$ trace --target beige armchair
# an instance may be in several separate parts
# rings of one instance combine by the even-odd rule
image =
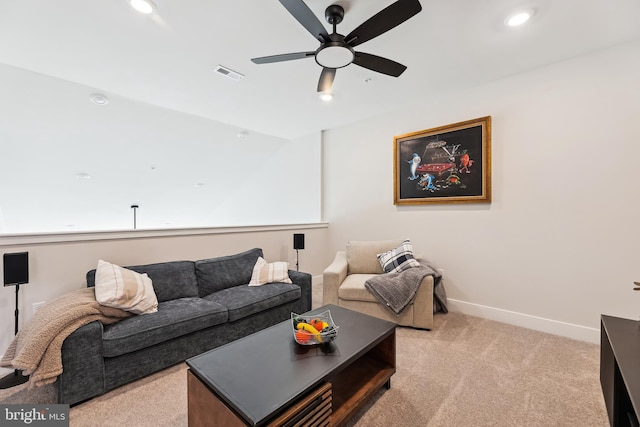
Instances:
[[[377,317],[395,322],[399,325],[425,329],[433,329],[433,296],[434,280],[432,276],[428,276],[423,279],[413,302],[398,316],[379,302],[364,286],[365,281],[374,275],[385,274],[377,258],[377,254],[396,248],[403,240],[391,241],[351,241],[347,243],[346,250],[337,252],[334,260],[323,272],[323,304],[333,304]]]

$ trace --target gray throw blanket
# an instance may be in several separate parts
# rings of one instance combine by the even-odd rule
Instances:
[[[441,274],[425,259],[417,259],[421,266],[411,268],[399,273],[389,273],[378,275],[367,280],[364,285],[366,289],[374,295],[382,304],[386,306],[398,315],[411,304],[423,279],[427,276],[431,275],[434,279],[434,285],[433,312],[448,312],[446,304],[446,294],[443,283]]]

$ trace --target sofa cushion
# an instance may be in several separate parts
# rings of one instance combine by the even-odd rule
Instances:
[[[176,299],[159,303],[157,312],[140,316],[131,317],[111,325],[104,325],[103,344],[105,357],[113,357],[132,352],[144,348],[181,336],[216,325],[226,323],[228,319],[228,312],[226,308],[219,304],[196,297]]]
[[[146,273],[152,281],[154,289],[158,302],[162,302],[180,298],[191,297],[198,297],[198,283],[195,271],[194,261],[174,261],[170,262],[133,266],[127,266],[126,268],[142,274]],[[87,273],[87,286],[95,286],[95,270],[92,270]]]
[[[248,284],[250,282],[254,266],[259,257],[263,257],[262,249],[255,248],[244,252],[232,255],[196,261],[195,268],[199,286],[199,295],[203,297],[215,292],[231,287]]]
[[[379,275],[375,274],[352,274],[347,276],[338,289],[338,297],[343,300],[362,301],[379,303],[379,302],[374,295],[365,288],[364,284],[366,280]]]
[[[384,272],[378,260],[377,255],[395,248],[401,244],[404,240],[390,240],[388,241],[348,241],[346,247],[346,253],[348,265],[348,274],[382,274]]]
[[[226,307],[229,312],[229,321],[234,321],[268,309],[274,307],[293,301],[301,297],[301,290],[299,286],[294,284],[278,283],[273,283],[268,285],[256,287],[250,287],[247,285],[242,285],[229,288],[208,295],[204,299],[218,303]]]

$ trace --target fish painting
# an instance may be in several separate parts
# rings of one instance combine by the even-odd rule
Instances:
[[[408,180],[414,180],[419,178],[419,177],[416,173],[417,169],[420,164],[421,160],[420,156],[416,153],[414,153],[412,159],[407,161],[410,165],[411,175]]]

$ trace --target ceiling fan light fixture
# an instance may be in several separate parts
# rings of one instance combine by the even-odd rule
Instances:
[[[150,0],[129,0],[129,5],[137,11],[144,14],[149,14],[153,13],[156,9],[156,5]]]
[[[316,62],[323,67],[336,69],[338,68],[342,68],[352,63],[355,58],[355,53],[353,49],[344,43],[336,42],[330,42],[325,44],[319,48],[315,55]]]
[[[505,25],[511,27],[515,27],[523,25],[531,19],[535,13],[533,9],[528,9],[524,10],[520,10],[508,16],[505,20]]]
[[[320,92],[319,95],[320,99],[325,102],[328,102],[332,100],[333,98],[333,94],[330,92]]]

